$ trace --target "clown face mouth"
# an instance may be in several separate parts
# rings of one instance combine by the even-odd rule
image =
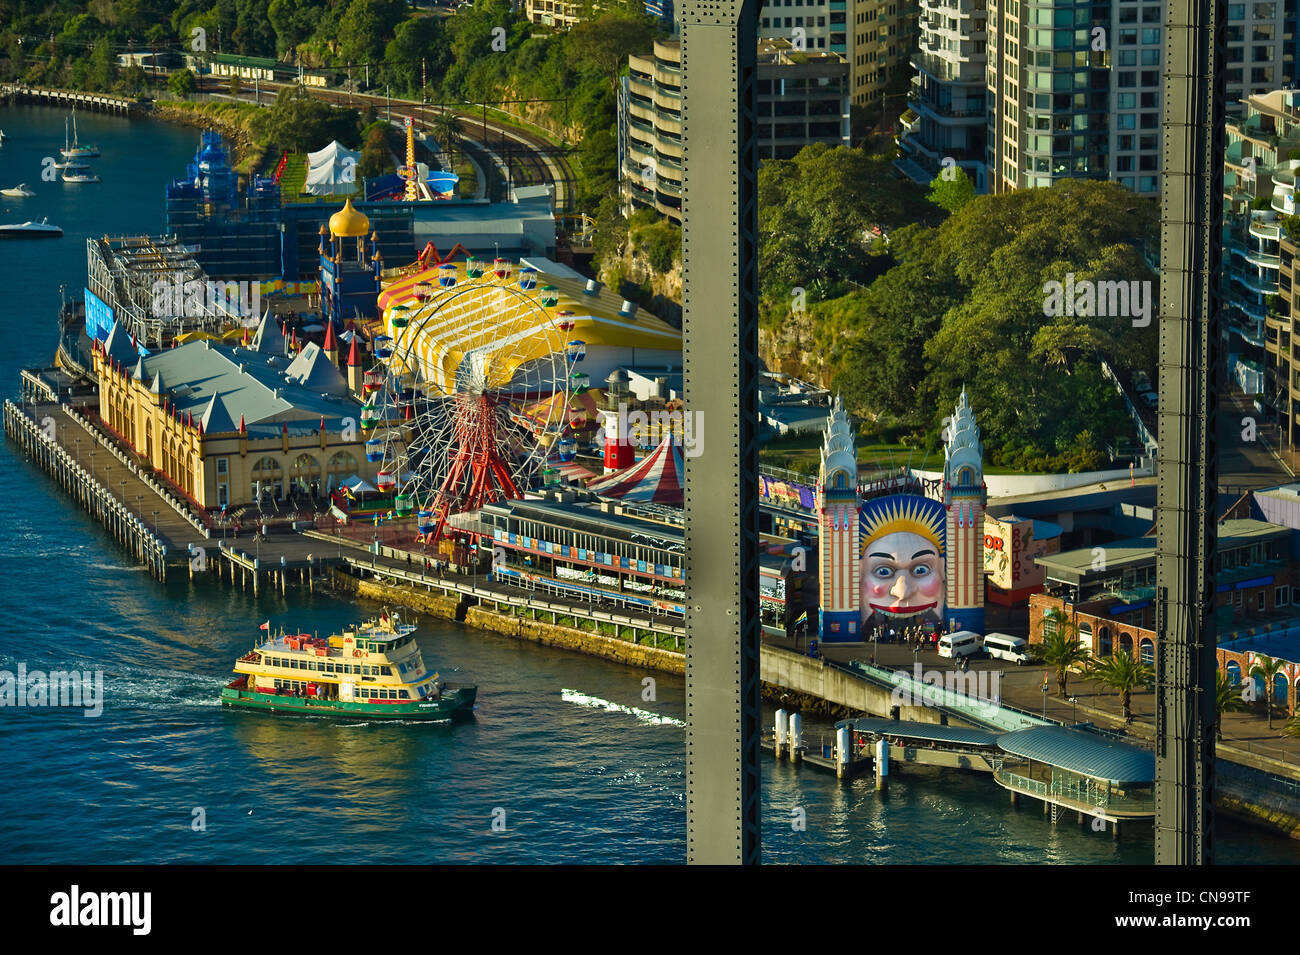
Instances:
[[[870,603],[872,610],[882,613],[888,616],[899,617],[903,617],[912,616],[934,608],[938,605],[935,603],[910,607],[888,606]]]

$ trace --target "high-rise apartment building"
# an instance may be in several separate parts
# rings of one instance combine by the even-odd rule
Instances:
[[[653,208],[675,221],[680,221],[681,181],[680,43],[676,40],[655,41],[653,54],[630,56],[618,103],[618,164],[623,179],[622,194],[626,203]],[[849,71],[847,61],[838,54],[798,50],[786,39],[760,39],[758,43],[756,91],[758,124],[756,139],[759,159],[789,159],[810,143],[821,142],[849,146]]]
[[[1065,178],[1113,179],[1140,194],[1155,196],[1159,191],[1162,70],[1166,8],[1165,0],[1090,0],[1074,3],[1051,0],[987,0],[987,11],[978,8],[979,0],[922,0],[921,50],[914,62],[917,72],[900,142],[907,156],[898,164],[910,177],[927,182],[947,157],[976,175],[977,184],[991,192],[1046,185]],[[1228,4],[1226,76],[1229,102],[1295,82],[1296,0]],[[985,75],[985,181],[981,182],[970,151],[976,139],[969,116],[955,116],[979,101],[969,77],[982,62]]]
[[[926,183],[941,172],[946,160],[963,169],[979,191],[987,190],[985,173],[987,27],[986,0],[920,0],[919,47],[911,61],[916,73],[912,80],[907,112],[902,118],[904,132],[899,141],[905,156],[896,164],[905,176]]]

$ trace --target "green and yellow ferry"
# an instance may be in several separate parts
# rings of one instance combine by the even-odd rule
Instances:
[[[258,709],[275,713],[372,719],[441,720],[469,713],[476,699],[477,686],[440,683],[438,673],[427,670],[413,635],[417,626],[403,623],[385,612],[377,619],[348,628],[343,633],[322,638],[307,634],[270,634],[269,621],[261,626],[269,638],[237,661],[233,670],[238,676],[221,691],[222,705]]]

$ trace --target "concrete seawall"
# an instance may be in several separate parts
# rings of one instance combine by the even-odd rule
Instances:
[[[470,598],[456,598],[357,578],[336,569],[334,576],[335,586],[340,590],[370,599],[395,603],[438,618],[463,622],[469,626],[525,641],[588,654],[639,668],[679,674],[685,674],[685,654],[670,650],[636,644],[629,641],[544,622],[513,614],[502,613],[474,604]]]

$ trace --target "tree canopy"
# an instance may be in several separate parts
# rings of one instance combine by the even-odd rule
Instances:
[[[964,386],[977,410],[992,461],[1011,467],[1084,469],[1101,464],[1101,442],[1131,431],[1131,422],[1100,367],[1102,358],[1118,368],[1153,368],[1156,322],[1137,327],[1131,315],[1045,315],[1045,286],[1050,282],[1150,282],[1147,292],[1158,286],[1138,247],[1155,239],[1155,206],[1116,184],[1069,180],[1054,187],[972,199],[938,227],[909,227],[894,234],[889,248],[897,263],[841,310],[836,325],[818,330],[825,352],[835,355],[834,383],[857,413],[894,418],[933,437],[945,409]]]

